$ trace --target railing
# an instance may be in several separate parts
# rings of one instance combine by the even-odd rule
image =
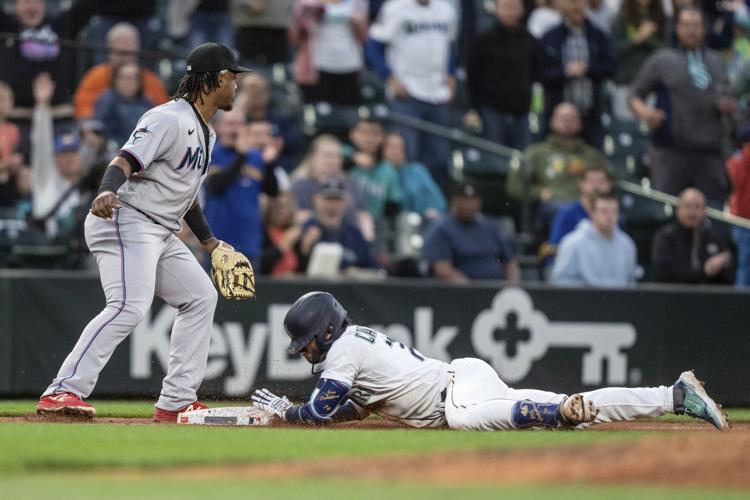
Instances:
[[[530,201],[528,196],[529,190],[529,181],[527,165],[522,152],[467,133],[459,129],[447,127],[428,122],[414,117],[391,111],[384,105],[375,107],[373,111],[377,117],[386,120],[402,125],[413,127],[424,132],[440,136],[462,144],[480,149],[493,154],[510,158],[512,162],[518,162],[519,168],[525,169],[521,206],[520,223],[522,232],[528,232],[530,222],[529,213]],[[678,205],[678,197],[632,182],[624,180],[619,180],[615,183],[619,189],[634,195],[662,203],[674,207]],[[706,216],[717,221],[739,227],[750,229],[750,220],[730,214],[709,206],[706,210]]]

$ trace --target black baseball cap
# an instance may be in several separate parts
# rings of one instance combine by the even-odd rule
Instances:
[[[478,187],[474,181],[464,180],[466,181],[461,181],[453,185],[450,191],[452,197],[480,197],[480,193]]]
[[[235,73],[250,72],[253,70],[238,65],[235,56],[231,49],[221,44],[211,42],[200,45],[191,51],[187,59],[186,73],[191,74],[228,70]]]

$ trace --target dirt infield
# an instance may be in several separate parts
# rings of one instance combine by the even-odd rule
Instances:
[[[530,450],[437,453],[416,456],[404,455],[370,458],[322,459],[316,461],[170,468],[155,471],[131,470],[100,470],[96,475],[121,478],[152,476],[168,478],[212,478],[283,479],[292,476],[299,478],[335,478],[397,481],[449,485],[495,485],[543,483],[633,484],[690,487],[711,487],[750,490],[750,423],[738,423],[728,433],[720,433],[707,424],[697,421],[690,420],[683,422],[647,421],[596,425],[586,432],[611,431],[653,431],[665,433],[648,435],[632,441],[546,448]],[[152,425],[151,419],[115,418],[100,418],[88,420],[78,418],[29,415],[0,418],[0,422],[89,422],[93,425]],[[363,422],[336,425],[337,428],[394,429],[402,426],[388,421],[370,420]]]
[[[449,485],[498,485],[540,483],[575,483],[693,487],[708,487],[750,490],[750,427],[728,433],[710,432],[674,434],[646,438],[633,442],[505,452],[459,453],[352,459],[330,459],[297,463],[280,463],[211,467],[186,467],[155,472],[129,471],[101,472],[104,476],[121,478],[151,476],[180,479],[185,478],[227,479],[232,478],[260,479],[313,478],[333,478],[382,481],[397,481]]]

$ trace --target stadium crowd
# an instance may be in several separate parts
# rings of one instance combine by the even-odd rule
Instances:
[[[734,216],[750,217],[750,38],[750,1],[736,0],[167,0],[73,1],[6,0],[0,18],[0,267],[90,267],[81,226],[107,163],[128,140],[145,110],[169,100],[189,49],[208,40],[228,44],[255,72],[240,77],[234,109],[215,118],[217,141],[201,198],[214,234],[249,256],[260,274],[431,277],[456,283],[485,279],[544,280],[567,286],[628,287],[640,281],[750,285],[750,229],[711,223],[705,210],[726,206]],[[398,120],[378,119],[377,107],[386,106],[392,113],[447,127],[457,127],[522,153],[522,161],[485,153]],[[615,191],[621,178],[679,197],[674,222],[662,206]],[[527,234],[520,235],[521,210],[527,200],[532,210]],[[206,261],[187,229],[181,237]]]

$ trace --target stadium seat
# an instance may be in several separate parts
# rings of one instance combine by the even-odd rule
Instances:
[[[647,160],[646,156],[650,140],[646,132],[638,121],[624,121],[613,119],[609,121],[604,142],[604,152],[616,170],[619,177],[628,180],[638,180],[648,174]]]
[[[305,105],[303,109],[303,129],[306,134],[311,137],[324,133],[330,133],[346,141],[349,129],[354,125],[361,116],[365,116],[369,114],[369,109],[365,107],[355,107],[335,105],[324,102]]]
[[[639,263],[648,263],[650,259],[651,244],[654,232],[661,226],[671,220],[673,213],[672,207],[656,201],[621,192],[618,196],[620,201],[620,210],[626,231],[636,243]]]

